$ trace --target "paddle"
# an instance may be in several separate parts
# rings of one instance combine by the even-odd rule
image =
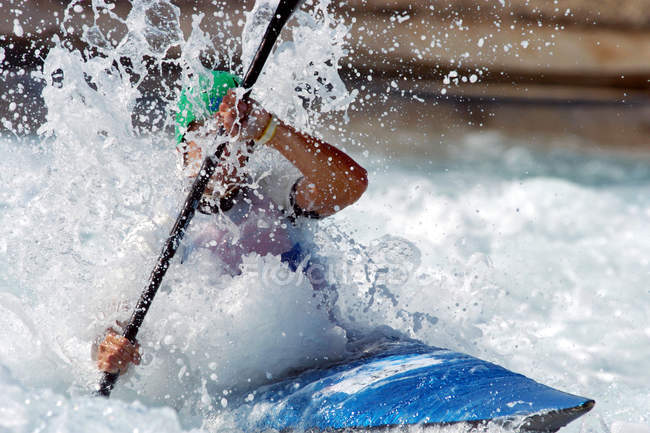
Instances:
[[[148,282],[139,299],[128,323],[125,327],[122,335],[135,345],[136,336],[173,257],[188,226],[194,215],[206,186],[216,167],[226,144],[222,143],[218,148],[213,156],[209,155],[204,159],[199,174],[196,178],[162,250],[157,263],[150,276]],[[246,73],[241,86],[246,90],[244,98],[248,98],[252,87],[256,82],[271,51],[283,27],[302,0],[280,0],[274,15],[269,24],[253,60]],[[110,373],[104,372],[95,395],[109,396],[120,373]]]

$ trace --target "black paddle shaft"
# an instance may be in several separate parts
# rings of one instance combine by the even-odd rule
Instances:
[[[139,330],[172,259],[195,213],[207,184],[215,170],[226,144],[222,143],[218,148],[214,155],[207,155],[203,162],[198,175],[195,180],[163,248],[147,284],[136,305],[122,335],[134,344]],[[252,87],[256,82],[273,47],[282,29],[292,14],[303,0],[281,0],[267,28],[264,36],[242,82],[242,87],[247,90],[243,98],[248,98]],[[96,394],[108,398],[120,374],[104,372]]]

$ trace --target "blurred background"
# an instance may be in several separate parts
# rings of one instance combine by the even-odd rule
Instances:
[[[365,145],[383,152],[427,153],[444,148],[458,137],[474,131],[493,131],[538,145],[585,146],[642,151],[650,148],[650,0],[609,1],[563,0],[532,2],[525,0],[466,1],[352,0],[336,4],[334,12],[351,27],[348,60],[339,66],[348,85],[381,102],[350,112],[349,133],[358,135]],[[80,28],[102,18],[93,16],[90,2],[78,1],[71,9],[65,1],[36,0],[21,2],[3,2],[0,6],[0,58],[2,62],[0,80],[0,134],[34,134],[43,119],[42,85],[30,75],[38,69],[57,36],[71,46],[84,51]],[[236,38],[243,27],[242,11],[252,8],[252,1],[180,1],[172,2],[180,7],[183,32],[190,34],[192,14],[203,13],[202,27],[212,34],[224,28],[224,16],[232,21],[226,30]],[[131,8],[130,2],[116,1],[113,11],[125,17]],[[117,41],[123,28],[107,19],[99,24],[105,28],[113,26]],[[171,64],[169,69],[160,73],[172,81],[179,75]],[[141,86],[155,88],[156,80],[150,79]],[[381,138],[376,136],[377,127],[382,127]],[[179,53],[167,52],[171,59]]]

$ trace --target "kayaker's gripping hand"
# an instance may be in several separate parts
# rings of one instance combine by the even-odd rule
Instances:
[[[270,121],[271,115],[254,101],[250,99],[247,101],[237,100],[237,93],[232,88],[223,99],[219,108],[219,115],[225,129],[229,132],[232,137],[237,137],[241,141],[259,140]]]
[[[140,363],[139,344],[133,345],[128,339],[118,334],[113,328],[108,328],[106,338],[99,344],[97,355],[97,365],[100,371],[115,373],[119,371],[120,375],[126,372],[130,363],[137,365],[141,364]]]

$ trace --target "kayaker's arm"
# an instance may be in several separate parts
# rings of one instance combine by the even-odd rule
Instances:
[[[307,212],[313,212],[322,217],[331,215],[352,204],[358,200],[367,188],[367,171],[345,153],[330,144],[311,136],[301,133],[290,126],[280,122],[277,127],[277,132],[273,138],[268,144],[277,150],[298,168],[304,176],[295,186],[293,201],[299,208]]]
[[[366,170],[344,152],[321,140],[300,132],[278,120],[274,135],[267,144],[277,150],[298,168],[304,177],[296,184],[293,199],[299,210],[308,215],[329,216],[357,201],[365,191],[368,183]],[[271,115],[254,103],[239,102],[235,109],[236,93],[232,90],[223,99],[219,112],[225,128],[242,140],[259,139],[264,135],[271,119]]]

